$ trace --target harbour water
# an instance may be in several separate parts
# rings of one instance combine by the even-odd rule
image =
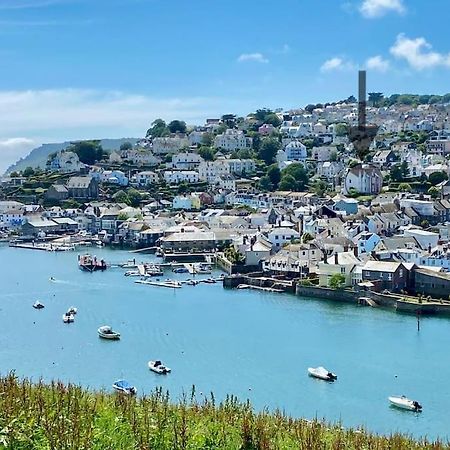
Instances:
[[[246,290],[224,290],[221,284],[203,284],[174,289],[134,284],[135,278],[124,277],[124,270],[113,268],[104,272],[84,273],[77,268],[77,252],[52,253],[0,246],[0,370],[2,374],[14,369],[17,375],[46,380],[58,379],[107,390],[117,378],[127,378],[142,394],[162,385],[175,399],[195,385],[198,398],[213,392],[218,401],[229,393],[251,401],[256,408],[280,409],[293,416],[341,421],[344,426],[366,426],[369,430],[380,433],[399,431],[417,436],[450,438],[450,429],[448,375],[450,371],[450,319],[422,317],[418,333],[416,317],[382,310],[301,298],[290,295]],[[394,409],[388,405],[387,396],[403,394],[419,400],[425,409],[419,414]],[[154,256],[95,248],[93,253],[109,262],[123,262],[134,257],[139,261],[152,261]],[[338,381],[331,384],[308,378],[306,368],[324,365],[338,375]],[[97,337],[97,327],[108,324],[123,335],[121,341],[103,341]],[[171,375],[159,376],[149,371],[146,362],[151,359],[160,359],[173,369]],[[62,315],[71,305],[79,308],[75,323],[67,325],[62,322]],[[164,277],[182,280],[192,276],[167,272]],[[45,304],[45,309],[37,311],[31,307],[36,299]]]

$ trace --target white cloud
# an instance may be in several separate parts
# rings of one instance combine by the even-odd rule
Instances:
[[[3,140],[0,140],[0,174],[6,170],[8,166],[18,160],[22,156],[26,154],[36,146],[36,142],[32,139],[16,137]]]
[[[22,0],[24,1],[16,0],[0,0],[0,10],[6,10],[25,9],[38,8],[51,6],[55,5],[60,4],[67,0]]]
[[[0,91],[0,141],[3,145],[0,149],[0,173],[29,149],[26,144],[39,144],[45,142],[61,142],[67,140],[97,138],[139,137],[143,135],[153,120],[160,117],[166,120],[179,119],[184,120],[189,124],[201,123],[208,116],[214,117],[226,110],[241,112],[247,108],[244,102],[221,98],[158,98],[121,92],[72,89],[54,89],[56,90],[26,91]],[[27,139],[22,141],[15,139],[18,135]]]
[[[352,62],[340,57],[334,57],[324,62],[321,67],[321,72],[342,71],[351,70],[355,69],[355,65]]]
[[[421,37],[414,39],[410,39],[403,34],[399,34],[395,43],[391,48],[390,51],[392,55],[399,59],[404,59],[413,69],[420,70],[429,69],[441,66],[450,68],[450,53],[446,54],[439,53],[432,50],[432,45],[427,42],[425,38]]]
[[[390,62],[387,60],[382,58],[382,56],[378,55],[367,59],[366,63],[366,67],[368,70],[372,70],[384,73],[388,71],[390,67]]]
[[[241,54],[238,58],[238,62],[244,62],[251,61],[261,63],[268,63],[269,61],[263,54],[259,53],[250,53],[248,54]]]
[[[385,15],[390,12],[396,12],[402,14],[406,12],[406,8],[402,0],[364,0],[359,8],[362,15],[367,18],[377,18]]]

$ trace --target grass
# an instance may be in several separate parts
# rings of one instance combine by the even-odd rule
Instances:
[[[291,449],[352,450],[406,450],[423,449],[438,450],[449,448],[446,443],[419,441],[397,434],[384,437],[371,434],[363,430],[344,429],[338,425],[328,425],[323,422],[290,418],[279,412],[271,414],[265,411],[256,414],[248,403],[241,403],[233,396],[217,405],[213,395],[198,402],[194,390],[176,403],[171,402],[168,394],[159,389],[148,396],[136,398],[102,392],[90,392],[77,386],[55,382],[47,385],[41,382],[34,384],[27,380],[20,380],[13,374],[0,378],[0,448],[15,450],[89,450],[155,450],[219,449],[248,450]]]

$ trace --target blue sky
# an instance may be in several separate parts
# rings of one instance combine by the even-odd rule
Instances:
[[[190,0],[0,0],[0,169],[36,143],[78,138],[140,136],[155,117],[180,118],[192,123],[228,112],[245,114],[258,107],[285,108],[303,106],[308,103],[336,100],[356,93],[356,70],[361,67],[368,68],[368,89],[387,93],[444,93],[450,91],[450,38],[442,19],[450,16],[450,1],[442,0],[286,0],[280,3],[266,0]]]

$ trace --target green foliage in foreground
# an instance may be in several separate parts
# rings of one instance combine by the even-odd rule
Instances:
[[[440,450],[448,447],[438,442],[418,442],[400,435],[381,437],[369,434],[361,430],[347,430],[316,421],[294,420],[278,412],[271,414],[265,412],[255,413],[249,404],[241,404],[233,397],[228,397],[223,403],[216,405],[213,395],[198,402],[194,391],[176,404],[170,403],[168,395],[159,390],[146,397],[136,398],[100,392],[92,393],[73,385],[65,386],[60,383],[45,384],[18,380],[13,374],[0,379],[0,448],[19,450],[35,449],[40,450],[91,450],[210,449],[250,450],[263,449],[355,449],[376,450],[387,449],[396,450],[427,449]]]

